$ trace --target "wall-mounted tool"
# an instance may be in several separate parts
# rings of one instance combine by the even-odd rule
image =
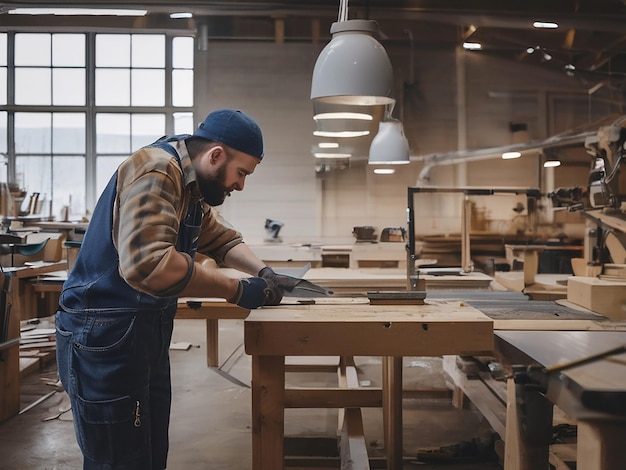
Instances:
[[[266,242],[278,243],[282,242],[282,238],[278,236],[280,230],[284,225],[284,223],[280,221],[271,219],[266,219],[265,224],[265,229],[267,234],[267,238],[264,238]]]

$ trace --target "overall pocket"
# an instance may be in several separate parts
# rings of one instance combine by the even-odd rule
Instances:
[[[111,318],[105,317],[91,317],[81,333],[74,332],[71,357],[73,373],[76,378],[77,393],[81,398],[90,402],[98,402],[112,400],[139,392],[135,385],[139,379],[141,359],[137,354],[135,346],[135,317],[120,316]]]
[[[127,463],[137,459],[145,447],[144,442],[147,438],[147,429],[149,429],[148,417],[142,415],[141,403],[127,395],[116,399],[104,401],[89,401],[77,396],[76,402],[77,412],[75,418],[75,423],[80,447],[86,457],[97,462],[114,464]],[[141,421],[145,419],[145,424]]]

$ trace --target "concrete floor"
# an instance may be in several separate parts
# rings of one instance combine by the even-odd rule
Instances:
[[[189,341],[193,346],[188,351],[172,350],[173,402],[170,435],[169,469],[248,470],[252,468],[250,415],[251,391],[248,386],[251,374],[250,359],[243,351],[243,321],[220,320],[220,350],[221,370],[207,369],[204,320],[176,320],[173,342]],[[64,393],[56,393],[40,404],[0,425],[0,470],[60,470],[82,468],[81,455],[75,442],[71,412],[60,413],[66,403]],[[404,439],[405,469],[496,470],[502,468],[490,458],[472,459],[463,464],[424,463],[416,460],[418,450],[476,441],[485,442],[492,436],[489,426],[475,410],[456,410],[448,399],[404,399]],[[336,436],[337,410],[287,410],[285,427],[287,436]],[[421,387],[446,388],[447,382],[441,368],[441,358],[404,358],[404,388],[408,389]],[[40,373],[33,373],[22,380],[22,409],[55,388],[45,383],[56,381],[56,368],[52,366]],[[383,455],[382,414],[381,409],[366,409],[363,413],[366,437],[372,456]],[[380,386],[381,367],[379,358],[359,356],[356,360],[362,385]],[[287,374],[287,384],[312,385],[336,384],[336,375],[331,373],[291,374]]]

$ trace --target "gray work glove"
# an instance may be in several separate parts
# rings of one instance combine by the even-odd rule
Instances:
[[[248,309],[255,309],[267,305],[279,305],[283,295],[280,288],[264,279],[257,277],[240,279],[236,293],[228,302],[233,303],[241,307]]]
[[[258,274],[259,277],[266,280],[270,283],[280,288],[283,293],[286,291],[290,292],[303,280],[297,278],[285,275],[279,274],[272,270],[269,266],[266,266],[260,270]]]

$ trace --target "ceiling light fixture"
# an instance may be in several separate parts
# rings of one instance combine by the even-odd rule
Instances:
[[[344,119],[365,120],[369,121],[373,120],[373,116],[369,114],[364,113],[348,112],[328,112],[326,113],[321,113],[314,115],[314,120],[335,119]]]
[[[482,49],[482,45],[480,43],[470,42],[464,42],[463,44],[463,48],[467,50],[480,50]]]
[[[190,12],[179,12],[175,13],[172,13],[169,15],[171,19],[186,19],[193,18],[193,14]]]
[[[370,130],[364,130],[360,131],[314,131],[312,135],[319,137],[328,137],[347,138],[360,137],[365,136],[370,134]]]
[[[348,20],[348,0],[340,0],[338,21],[332,24],[330,30],[332,38],[319,55],[315,64],[313,73],[310,98],[314,101],[343,104],[366,105],[386,104],[393,101],[390,97],[393,85],[393,72],[391,63],[385,49],[373,36],[380,31],[375,21],[358,19]]]
[[[533,23],[533,27],[539,29],[556,29],[558,28],[558,24],[554,22],[548,22],[536,21]]]
[[[317,144],[320,149],[339,148],[339,144],[335,142],[321,142]]]
[[[392,118],[388,118],[388,120],[379,122],[379,131],[373,139],[370,146],[368,164],[407,164],[410,162],[409,147],[408,141],[404,134],[401,122]]]
[[[521,157],[521,153],[516,151],[509,151],[511,152],[506,152],[502,153],[502,159],[515,159]]]
[[[559,160],[555,159],[548,159],[543,163],[544,168],[553,168],[557,167],[561,165],[561,163]]]
[[[9,11],[8,14],[35,15],[44,15],[67,16],[84,15],[107,16],[145,16],[148,10],[118,9],[79,8],[17,8]]]
[[[321,153],[317,152],[313,154],[316,158],[335,159],[346,158],[350,158],[352,155],[349,153]]]
[[[376,168],[375,170],[374,168],[374,173],[377,174],[386,175],[393,174],[395,173],[395,169],[391,168]]]

